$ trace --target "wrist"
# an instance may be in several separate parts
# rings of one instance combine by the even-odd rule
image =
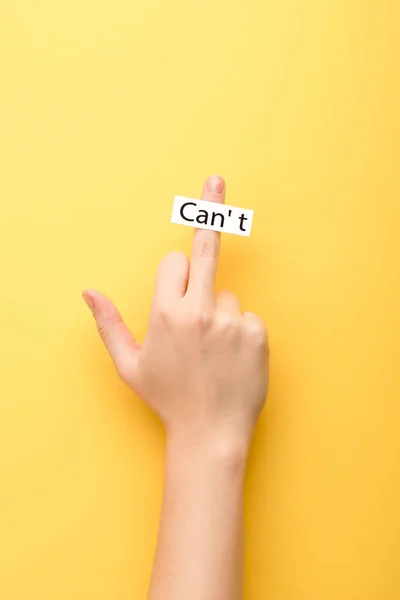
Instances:
[[[199,468],[225,470],[229,471],[240,476],[244,475],[246,466],[250,443],[246,438],[238,436],[216,435],[199,435],[195,436],[185,432],[168,432],[167,439],[166,457],[169,464],[179,465],[185,468],[185,466]]]

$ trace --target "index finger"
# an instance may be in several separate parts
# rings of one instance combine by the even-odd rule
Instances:
[[[193,236],[192,251],[190,266],[189,280],[187,290],[187,295],[190,295],[198,301],[210,304],[214,302],[214,288],[220,252],[220,232],[203,229],[196,229]],[[225,181],[219,176],[213,176],[208,178],[204,185],[201,199],[217,203],[224,203],[225,199]]]

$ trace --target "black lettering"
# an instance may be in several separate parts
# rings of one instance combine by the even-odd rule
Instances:
[[[214,220],[217,216],[221,217],[221,223],[220,227],[223,228],[224,226],[224,215],[220,213],[213,212],[212,215],[211,221],[211,225],[214,226]]]
[[[206,210],[201,209],[200,208],[199,213],[196,219],[196,222],[200,224],[206,224],[207,226],[208,218],[208,214]],[[200,213],[203,213],[201,216]],[[202,220],[199,219],[202,218]]]
[[[248,220],[248,218],[244,216],[243,212],[238,218],[239,218],[240,222],[240,230],[243,231],[247,231],[242,227],[243,225],[243,220]]]
[[[183,211],[186,206],[191,205],[195,206],[197,205],[193,202],[187,202],[181,206],[180,210],[180,214],[181,218],[182,218],[187,221],[192,222],[194,221],[194,219],[190,219],[184,216]]]

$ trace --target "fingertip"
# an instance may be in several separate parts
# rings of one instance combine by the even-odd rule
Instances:
[[[203,187],[202,196],[202,200],[205,200],[218,203],[224,203],[225,201],[226,185],[224,179],[219,175],[210,175],[206,180]]]
[[[94,297],[90,290],[86,289],[82,291],[82,297],[86,304],[93,313],[95,309],[95,302]]]
[[[225,182],[223,178],[219,175],[213,175],[209,176],[206,182],[207,187],[209,192],[213,194],[221,194],[224,192],[225,188]]]
[[[82,295],[84,299],[87,298],[94,304],[96,308],[110,304],[111,302],[110,298],[101,292],[95,289],[87,288],[82,291]]]

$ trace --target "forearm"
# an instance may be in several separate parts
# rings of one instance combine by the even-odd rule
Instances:
[[[215,443],[207,443],[170,439],[167,444],[164,492],[158,543],[148,600],[236,600],[243,600],[243,484],[247,453],[244,448],[221,439]]]

